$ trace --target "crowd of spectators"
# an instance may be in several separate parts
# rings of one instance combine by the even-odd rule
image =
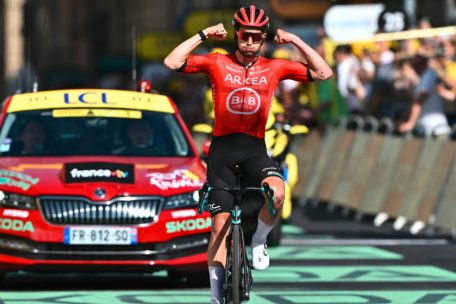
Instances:
[[[327,82],[303,84],[297,83],[291,85],[283,81],[277,93],[279,99],[284,104],[288,117],[293,121],[313,126],[323,127],[329,123],[334,123],[350,115],[372,116],[378,119],[389,118],[393,122],[398,133],[414,132],[421,135],[448,135],[451,131],[451,126],[456,123],[456,61],[455,52],[456,36],[437,36],[431,37],[340,45],[334,46],[332,52],[328,54],[327,38],[322,37],[321,42],[316,48],[333,65],[335,77]],[[424,18],[420,24],[420,28],[430,28],[429,22]],[[293,50],[288,50],[290,59],[295,55]]]
[[[321,30],[320,43],[313,47],[330,63],[334,70],[334,77],[327,81],[304,84],[290,80],[282,81],[277,88],[276,97],[285,110],[285,118],[295,123],[305,124],[310,127],[323,129],[326,125],[336,123],[352,114],[374,117],[378,119],[389,118],[394,123],[396,132],[403,133],[413,130],[419,133],[440,135],[450,133],[452,125],[456,123],[456,36],[438,36],[386,41],[377,41],[339,45],[331,42]],[[210,119],[210,105],[211,101],[210,84],[205,75],[183,75],[178,72],[165,76],[161,73],[158,78],[151,80],[160,92],[168,95],[176,102],[185,121],[189,126]],[[295,49],[276,45],[272,43],[266,43],[262,50],[265,56],[295,60],[301,60],[299,52]],[[426,19],[422,19],[418,26],[423,29],[432,27]],[[209,48],[197,50],[203,53],[211,52]],[[226,47],[225,51],[234,51]]]

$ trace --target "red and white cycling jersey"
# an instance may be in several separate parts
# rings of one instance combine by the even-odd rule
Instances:
[[[308,69],[303,63],[280,59],[270,59],[259,56],[255,63],[247,68],[240,64],[234,54],[227,55],[216,53],[204,55],[190,55],[181,71],[187,73],[205,73],[209,75],[212,86],[215,120],[213,135],[218,136],[234,133],[244,133],[259,138],[264,138],[266,124],[274,92],[279,81],[286,79],[291,79],[303,82],[309,82]]]

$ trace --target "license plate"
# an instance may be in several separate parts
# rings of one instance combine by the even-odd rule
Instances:
[[[137,243],[137,232],[136,228],[126,227],[66,227],[64,231],[64,244],[81,245],[129,245]]]

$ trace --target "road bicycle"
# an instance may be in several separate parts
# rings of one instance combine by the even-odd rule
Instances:
[[[241,187],[240,181],[242,174],[240,167],[236,164],[234,171],[236,178],[236,187],[232,188],[213,188],[206,182],[200,190],[200,196],[198,204],[198,213],[201,214],[205,209],[206,199],[210,191],[217,190],[227,191],[233,194],[234,198],[233,207],[231,211],[231,225],[229,233],[226,239],[226,245],[227,251],[225,271],[224,294],[224,303],[230,303],[237,304],[243,301],[248,301],[250,297],[250,291],[253,286],[253,281],[251,273],[252,266],[248,258],[245,247],[244,234],[241,225],[241,215],[242,211],[240,206],[242,201],[242,194],[249,192],[260,192],[266,194],[268,201],[268,208],[271,215],[275,215],[277,211],[273,207],[274,195],[274,191],[270,187],[268,183],[264,183],[261,187]]]

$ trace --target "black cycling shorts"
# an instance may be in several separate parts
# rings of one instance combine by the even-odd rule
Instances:
[[[241,133],[236,133],[222,136],[213,136],[211,142],[208,158],[207,171],[207,181],[212,188],[222,187],[231,188],[236,186],[236,177],[233,171],[234,166],[238,164],[241,168],[243,175],[241,181],[241,186],[259,187],[264,179],[271,176],[276,176],[283,179],[280,168],[277,163],[268,156],[264,139],[257,138],[252,136]],[[222,190],[213,190],[209,192],[208,201],[209,210],[212,216],[222,212],[231,212],[234,197],[230,192]]]

